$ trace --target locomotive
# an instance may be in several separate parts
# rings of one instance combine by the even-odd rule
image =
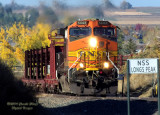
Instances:
[[[117,82],[118,68],[116,67],[117,63],[117,27],[108,21],[104,21],[97,19],[94,20],[92,19],[83,20],[77,21],[70,25],[65,28],[55,29],[52,33],[47,36],[51,41],[50,47],[43,48],[39,49],[33,49],[29,51],[25,51],[25,74],[22,80],[26,86],[32,86],[36,90],[50,92],[81,94],[105,94],[110,92],[109,88],[117,86]]]

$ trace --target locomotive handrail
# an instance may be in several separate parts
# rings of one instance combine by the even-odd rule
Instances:
[[[115,65],[109,57],[109,53],[108,51],[108,55],[106,51],[106,57],[107,55],[108,59],[111,63],[116,69],[118,74],[118,77],[116,78],[119,78],[119,70],[116,65]]]
[[[83,53],[85,52],[81,52],[79,59],[77,56],[77,59],[68,70],[68,81],[69,83],[70,75],[70,71],[77,61],[81,58],[82,54]]]

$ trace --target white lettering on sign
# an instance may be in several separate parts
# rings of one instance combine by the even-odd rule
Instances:
[[[146,74],[153,73],[157,73],[158,67],[157,68],[158,59],[129,59],[129,70],[130,74]]]

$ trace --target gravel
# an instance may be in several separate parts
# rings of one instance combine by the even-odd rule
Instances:
[[[94,101],[100,99],[100,98],[102,99],[104,98],[99,97],[95,98],[96,97],[85,96],[87,97],[81,96],[83,97],[75,96],[60,95],[52,94],[41,94],[41,96],[38,96],[39,102],[43,107],[50,108],[54,108],[59,107],[68,106],[72,104],[76,104],[81,103],[87,101]]]
[[[125,97],[121,98],[117,97],[102,97],[82,96],[83,97],[75,96],[57,95],[55,94],[44,94],[38,96],[39,102],[41,106],[39,113],[39,115],[127,115],[127,98]],[[157,115],[155,114],[157,111],[157,99],[145,99],[131,98],[131,105],[130,103],[131,109],[131,115],[153,115],[151,114]]]

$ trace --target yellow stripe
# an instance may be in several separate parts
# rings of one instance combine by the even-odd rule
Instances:
[[[87,71],[98,71],[100,69],[96,68],[87,68],[83,70]],[[83,68],[77,68],[77,70],[81,69]]]
[[[118,56],[118,52],[116,51],[109,51],[109,53],[110,57],[114,56]]]
[[[67,61],[71,64],[75,63],[76,64],[81,63],[77,61],[78,62],[72,61]],[[95,64],[91,64],[89,63],[88,65],[87,61],[85,64],[90,66],[94,66],[93,67],[97,65]],[[100,63],[96,63],[100,65],[102,64]],[[83,63],[83,62],[82,61],[82,63]]]
[[[84,49],[80,49],[73,51],[69,51],[68,54],[69,57],[75,57],[80,56],[80,53],[78,52],[84,51],[86,54],[86,56],[89,55],[88,51],[94,52],[93,51],[97,52],[97,50],[89,50],[89,48],[82,48]],[[101,55],[105,50],[105,48],[99,48],[98,51]]]
[[[87,68],[84,70],[89,71],[98,71],[100,69],[96,68]]]
[[[64,46],[64,44],[57,44],[54,46]]]
[[[77,52],[76,51],[74,52],[68,52],[68,56],[71,57],[77,57]]]

